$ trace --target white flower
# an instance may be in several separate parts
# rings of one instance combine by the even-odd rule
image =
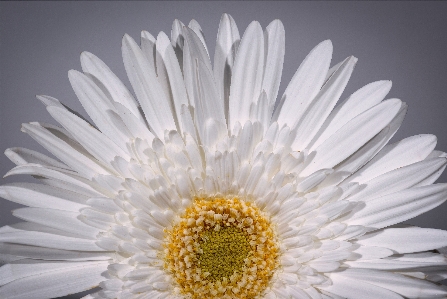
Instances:
[[[433,184],[446,167],[446,154],[435,150],[436,138],[431,135],[417,135],[386,146],[401,124],[407,108],[399,99],[384,100],[391,87],[391,81],[379,81],[366,85],[336,106],[358,59],[350,57],[330,68],[333,44],[326,40],[314,48],[301,65],[281,98],[276,101],[283,63],[285,35],[282,23],[275,19],[263,32],[259,23],[252,21],[241,40],[234,19],[224,14],[220,24],[213,67],[199,24],[194,20],[187,26],[175,20],[170,39],[162,32],[155,38],[147,32],[142,32],[141,47],[128,35],[124,36],[122,46],[124,64],[137,100],[103,62],[91,53],[81,54],[82,72],[70,70],[69,78],[75,92],[96,128],[52,97],[38,96],[61,127],[40,123],[23,124],[22,129],[55,156],[57,160],[27,149],[12,148],[5,153],[17,166],[6,175],[29,174],[40,180],[40,184],[18,183],[0,186],[1,197],[28,206],[12,212],[26,222],[0,228],[0,258],[8,264],[0,268],[0,298],[33,299],[58,297],[100,286],[101,290],[84,298],[152,299],[159,298],[354,298],[446,298],[447,290],[436,282],[447,278],[447,260],[441,248],[447,246],[447,231],[396,225],[436,207],[447,199],[447,184]]]

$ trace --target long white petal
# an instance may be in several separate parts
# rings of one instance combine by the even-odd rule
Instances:
[[[73,143],[69,143],[61,139],[54,135],[48,130],[37,124],[22,124],[22,130],[31,136],[35,140],[54,155],[77,172],[86,177],[91,178],[98,174],[107,174],[108,172],[104,168],[99,165],[98,161],[92,156],[82,147]]]
[[[100,230],[93,227],[85,224],[77,218],[80,217],[80,213],[76,212],[63,211],[45,208],[21,208],[13,211],[13,215],[19,218],[27,221],[36,223],[78,235],[84,237],[95,239],[98,234]]]
[[[67,250],[86,251],[106,251],[96,245],[96,240],[86,239],[80,236],[43,226],[33,223],[24,223],[28,226],[32,225],[32,227],[24,227],[27,229],[14,229],[10,232],[0,233],[0,242],[4,242],[50,248]]]
[[[98,262],[47,262],[43,263],[39,261],[27,259],[17,262],[0,267],[0,286],[4,285],[15,280],[30,276],[41,274],[65,268],[77,267],[94,264],[98,264]]]
[[[358,224],[373,228],[381,228],[408,220],[428,211],[438,206],[447,200],[447,184],[436,184],[434,185],[412,188],[395,193],[366,202],[364,208],[354,213],[346,222],[351,225],[356,225]]]
[[[77,175],[75,172],[59,168],[48,166],[43,166],[38,164],[34,164],[30,163],[17,166],[6,173],[4,177],[14,175],[25,174],[42,177],[63,182],[65,186],[70,185],[71,186],[70,190],[74,192],[88,196],[101,196],[101,193],[92,187],[94,185],[92,182]]]
[[[306,112],[306,113],[297,125],[296,130],[297,133],[292,148],[295,150],[301,151],[306,148],[328,116],[338,100],[346,86],[358,59],[354,57],[348,57],[339,68],[322,88]]]
[[[316,96],[320,90],[325,78],[332,56],[333,47],[331,42],[328,40],[322,42],[313,49],[303,61],[287,87],[273,116],[273,121],[277,121],[280,127],[284,125],[294,128]]]
[[[183,57],[184,37],[182,31],[184,26],[185,26],[182,22],[177,19],[173,21],[173,23],[171,31],[171,43],[179,63],[181,69],[183,69]]]
[[[358,150],[348,158],[336,166],[335,170],[342,172],[346,172],[349,174],[353,173],[372,159],[387,143],[395,134],[400,127],[403,121],[407,111],[408,106],[403,102],[399,111],[390,123],[385,128]]]
[[[230,90],[229,107],[229,125],[232,129],[237,122],[244,123],[249,119],[249,111],[251,103],[257,101],[261,92],[262,82],[264,67],[264,37],[261,26],[258,22],[254,21],[247,28],[241,40],[234,65],[232,78],[232,82]]]
[[[329,276],[332,281],[332,285],[323,287],[318,287],[321,289],[347,299],[356,299],[360,298],[365,299],[376,299],[380,298],[393,299],[403,299],[403,297],[394,292],[388,290],[379,286],[377,286],[364,282],[352,279],[346,277],[341,273],[331,273]]]
[[[116,110],[111,100],[109,100],[104,92],[94,83],[93,79],[77,71],[71,70],[68,75],[72,87],[81,103],[86,111],[98,128],[100,130],[117,145],[124,149],[126,149],[125,143],[127,140],[126,134],[122,132],[121,127],[111,120],[109,114],[107,113],[109,110],[116,113]],[[68,110],[58,107],[54,107],[63,110]],[[47,109],[53,108],[52,106],[48,106]]]
[[[156,40],[153,35],[148,32],[144,30],[143,30],[140,37],[141,49],[143,54],[146,59],[146,60],[150,67],[150,71],[154,71],[156,75],[156,55],[155,48]]]
[[[69,261],[81,261],[108,260],[114,257],[112,253],[103,252],[81,251],[66,250],[49,248],[7,243],[0,243],[0,252],[7,254],[20,256],[32,259],[40,260]]]
[[[365,183],[366,186],[359,192],[358,192],[352,196],[348,197],[348,200],[357,200],[366,201],[399,191],[410,187],[428,185],[423,183],[428,178],[435,174],[440,170],[444,168],[447,162],[446,158],[436,158],[432,159],[426,160],[400,168],[394,170],[379,176]]]
[[[228,121],[229,98],[232,73],[234,63],[240,40],[239,32],[236,24],[233,18],[227,14],[223,14],[220,21],[214,57],[214,67],[213,72],[217,88],[221,98],[224,103],[225,116]]]
[[[426,252],[422,252],[420,253],[406,254],[379,259],[371,260],[345,261],[346,265],[351,268],[373,269],[382,270],[405,271],[417,271],[423,269],[443,269],[447,266],[447,262],[444,255],[434,253]]]
[[[32,207],[49,208],[76,212],[83,208],[88,207],[85,203],[87,197],[61,189],[40,184],[26,183],[11,183],[0,186],[0,196],[11,201]]]
[[[175,115],[175,119],[177,122],[180,117],[181,111],[181,105],[188,105],[188,99],[185,86],[180,67],[169,39],[165,33],[161,32],[157,37],[156,48],[157,51],[160,55],[163,60],[165,68],[167,73],[170,90],[172,94],[174,110],[176,114]]]
[[[203,44],[197,35],[194,31],[187,27],[183,27],[183,36],[185,37],[185,41],[183,49],[183,73],[186,89],[188,93],[189,103],[192,107],[197,101],[198,93],[197,89],[196,80],[196,76],[195,69],[196,71],[197,60],[202,61],[209,70],[212,70],[212,68],[210,60]]]
[[[201,134],[202,141],[205,146],[212,146],[212,144],[205,143],[206,125],[209,120],[211,120],[216,123],[218,131],[213,133],[219,133],[212,138],[216,140],[223,136],[226,130],[225,129],[226,120],[225,120],[223,103],[220,98],[214,82],[212,78],[212,73],[201,60],[196,60],[195,72],[196,76],[195,80],[197,87],[197,97],[194,97],[196,101],[194,105],[195,109],[195,115],[196,125],[198,126],[198,130]]]
[[[386,127],[399,111],[402,104],[400,100],[395,99],[388,100],[370,109],[359,115],[350,121],[323,143],[315,150],[316,154],[312,161],[303,171],[299,176],[306,176],[322,168],[330,168],[336,165],[348,157],[355,152],[384,128]]]
[[[431,250],[447,246],[447,231],[426,228],[412,227],[405,228],[388,228],[364,235],[355,242],[362,245],[384,247],[401,254]]]
[[[31,164],[37,164],[45,166],[56,167],[66,169],[69,167],[62,163],[45,155],[35,151],[25,148],[15,147],[13,148],[9,148],[5,150],[5,154],[11,161],[17,165]]]
[[[143,110],[147,121],[153,133],[158,137],[164,136],[164,130],[175,130],[176,128],[169,103],[159,84],[153,67],[149,64],[148,60],[143,54],[141,50],[135,42],[130,36],[125,35],[122,44],[123,59],[127,74]]]
[[[283,24],[280,20],[273,20],[266,28],[264,35],[266,52],[263,54],[266,56],[265,60],[263,80],[261,89],[265,91],[268,99],[268,110],[271,112],[276,101],[282,73],[285,49],[285,32]]]
[[[443,289],[442,287],[424,280],[416,279],[404,276],[399,274],[382,271],[362,269],[348,269],[340,273],[340,275],[353,280],[366,282],[390,290],[408,298],[440,298],[447,295],[447,290]]]
[[[418,162],[426,158],[433,150],[436,145],[437,140],[435,135],[423,134],[409,137],[393,144],[390,144],[386,146],[369,162],[346,181],[346,183],[351,182],[357,182],[362,183],[370,180],[382,174],[397,168],[406,166],[407,165]]]
[[[45,272],[22,278],[16,280],[3,286],[0,290],[0,297],[11,299],[43,299],[62,296],[83,291],[97,286],[102,281],[106,278],[100,274],[107,270],[108,262],[91,262],[80,266],[59,269],[49,272]]]
[[[312,146],[308,149],[311,151],[318,147],[323,142],[354,117],[380,103],[388,93],[391,88],[391,81],[378,81],[369,84],[356,91],[340,105],[334,109],[323,125],[320,131],[317,135],[317,139],[312,142]]]
[[[201,27],[199,23],[194,19],[193,19],[189,22],[188,27],[190,28],[194,31],[199,38],[205,49],[209,57],[209,53],[206,44],[204,35]]]
[[[143,117],[138,109],[138,104],[132,95],[126,87],[121,81],[110,69],[103,61],[93,54],[88,52],[81,52],[81,61],[82,69],[85,73],[89,73],[95,77],[101,82],[108,92],[106,96],[110,96],[112,100],[116,102],[121,104],[131,111],[133,115],[142,121]]]
[[[100,132],[78,117],[67,110],[56,107],[47,107],[48,112],[65,128],[94,156],[99,160],[103,162],[107,165],[117,156],[120,156],[126,159],[129,159],[129,155]]]
[[[134,138],[140,138],[146,140],[151,143],[155,136],[153,134],[149,129],[144,121],[141,121],[136,117],[124,106],[118,103],[114,103],[118,114],[124,123],[127,128]]]

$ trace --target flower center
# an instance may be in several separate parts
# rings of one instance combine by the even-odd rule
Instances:
[[[246,236],[243,231],[235,227],[231,226],[222,228],[218,231],[212,230],[207,231],[201,235],[202,240],[199,241],[200,247],[199,253],[197,257],[199,265],[203,273],[204,271],[211,274],[205,278],[212,281],[221,280],[225,277],[230,277],[233,273],[241,271],[244,264],[244,261],[249,255],[251,248]]]
[[[171,229],[165,229],[164,255],[164,267],[174,278],[177,284],[176,292],[190,298],[256,298],[261,296],[267,287],[278,265],[279,247],[274,231],[266,214],[261,211],[254,203],[244,201],[237,198],[213,198],[196,198],[191,206],[186,209],[184,213]]]

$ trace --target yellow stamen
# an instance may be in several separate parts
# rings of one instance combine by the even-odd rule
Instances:
[[[271,278],[278,265],[279,246],[274,232],[266,215],[253,203],[244,201],[237,198],[196,198],[191,206],[187,208],[177,223],[171,228],[165,230],[165,262],[164,266],[167,271],[172,274],[178,286],[179,292],[189,298],[197,299],[202,298],[257,298],[261,296],[269,284]]]

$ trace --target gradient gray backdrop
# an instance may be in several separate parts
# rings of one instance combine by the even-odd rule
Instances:
[[[98,55],[129,86],[122,63],[120,47],[122,37],[126,32],[139,41],[140,31],[144,29],[155,35],[161,30],[170,35],[172,21],[177,18],[187,24],[194,17],[201,24],[207,40],[210,53],[214,53],[214,45],[221,13],[230,13],[237,22],[241,35],[252,20],[258,20],[264,28],[274,19],[281,19],[286,29],[286,50],[284,68],[280,91],[281,95],[305,55],[322,40],[331,39],[334,45],[333,65],[351,54],[359,58],[359,62],[342,99],[367,83],[382,79],[393,80],[393,87],[388,97],[397,97],[408,103],[409,111],[402,127],[393,139],[395,141],[415,134],[432,133],[438,136],[438,149],[447,151],[446,117],[447,113],[447,2],[281,2],[277,1],[247,2],[189,2],[126,2],[0,2],[1,53],[0,128],[1,152],[10,147],[18,146],[46,152],[29,137],[20,132],[21,123],[35,121],[54,123],[42,104],[35,99],[36,93],[54,96],[72,108],[86,115],[74,94],[67,78],[67,70],[80,68],[79,55],[84,49]],[[419,226],[447,229],[447,203],[408,222]],[[20,206],[0,198],[0,225],[10,224],[19,221],[12,217],[10,210]],[[0,156],[0,174],[5,174],[14,165],[4,156]],[[32,181],[26,177],[3,178],[2,183],[17,181]],[[447,182],[446,172],[438,181]],[[79,293],[65,298],[80,298]]]

